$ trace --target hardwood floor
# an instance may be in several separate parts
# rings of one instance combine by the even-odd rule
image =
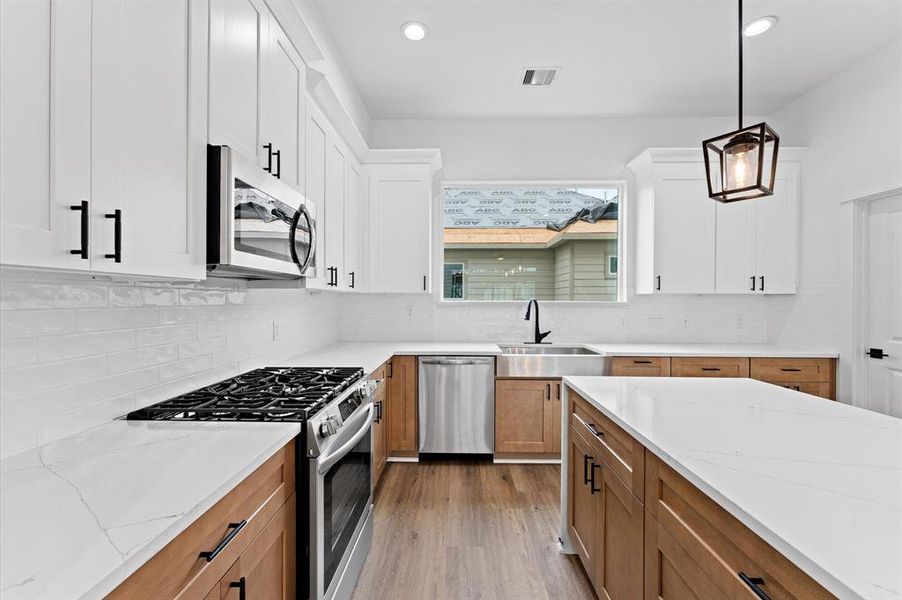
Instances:
[[[375,531],[373,544],[351,600],[500,599],[520,600],[535,599],[577,600],[596,598],[576,556],[562,555],[558,549],[560,467],[553,465],[499,464],[454,460],[414,463],[389,463],[375,502]]]

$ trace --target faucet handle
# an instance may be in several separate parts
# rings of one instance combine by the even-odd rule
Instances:
[[[540,332],[538,335],[538,342],[540,342],[545,339],[545,338],[551,334],[551,330],[544,332]]]

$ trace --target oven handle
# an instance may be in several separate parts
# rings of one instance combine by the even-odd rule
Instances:
[[[352,448],[364,437],[371,426],[372,417],[374,406],[371,402],[364,413],[365,415],[362,420],[363,425],[349,440],[336,450],[328,455],[322,456],[317,460],[317,470],[320,475],[325,475],[329,470],[335,464],[351,451]]]

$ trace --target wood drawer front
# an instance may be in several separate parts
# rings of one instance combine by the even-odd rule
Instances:
[[[385,380],[388,373],[388,363],[386,362],[381,365],[371,374],[371,378],[375,380],[381,380],[379,381]]]
[[[570,421],[597,450],[600,458],[640,501],[644,500],[645,448],[610,419],[593,407],[584,399],[571,389],[569,393],[574,402]]]
[[[658,572],[658,581],[653,573],[647,573],[646,585],[651,597],[661,588],[663,579],[668,576],[675,589],[682,585],[703,592],[698,597],[755,598],[754,592],[740,577],[741,572],[751,578],[763,578],[762,590],[775,600],[786,598],[834,598],[831,594],[754,533],[654,455],[647,452],[646,468],[647,510],[654,522],[646,521],[646,568]],[[690,569],[675,569],[682,579],[682,584],[675,583],[662,564],[662,559],[673,567],[681,563],[698,568],[697,573]],[[678,557],[682,554],[688,555],[691,565]],[[716,588],[717,593],[710,593],[710,584]]]
[[[670,376],[671,372],[671,361],[670,357],[612,357],[612,375],[617,376],[642,376],[665,377]]]
[[[124,600],[170,598],[188,599],[205,598],[248,546],[295,491],[295,453],[293,440],[280,450],[194,522],[112,592],[107,598]],[[243,521],[247,522],[212,561],[199,557],[201,552],[212,551],[230,532],[229,524]]]
[[[781,358],[751,358],[751,378],[772,382],[833,382],[834,359],[803,359]]]
[[[789,389],[806,393],[828,399],[834,400],[833,388],[831,384],[826,382],[808,382],[802,381],[798,382],[776,381],[772,381],[762,380],[768,383]]]
[[[749,363],[749,358],[735,357],[673,357],[671,361],[671,375],[675,377],[748,377],[750,368]]]

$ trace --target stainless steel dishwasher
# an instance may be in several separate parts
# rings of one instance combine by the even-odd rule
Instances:
[[[452,453],[485,454],[493,453],[494,443],[494,378],[495,372],[494,357],[472,356],[431,356],[419,358],[418,377],[419,453]]]

